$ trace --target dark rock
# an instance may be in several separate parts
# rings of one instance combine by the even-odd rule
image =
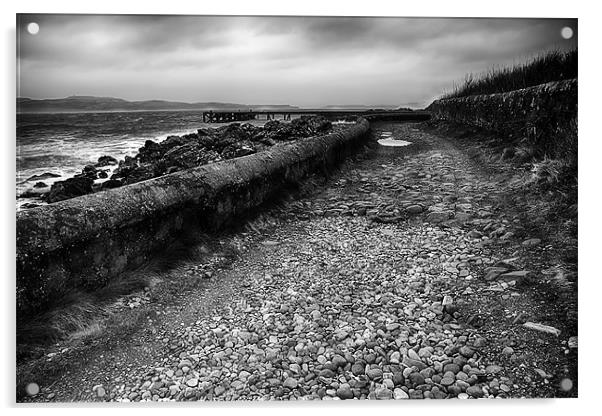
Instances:
[[[365,364],[356,362],[356,363],[353,364],[351,368],[352,373],[357,376],[361,375],[365,373]]]
[[[113,179],[109,179],[101,184],[101,189],[111,189],[119,187],[123,185],[123,183],[119,180]]]
[[[411,384],[414,388],[417,386],[425,383],[425,378],[421,373],[413,372],[408,377],[409,380]]]
[[[444,366],[443,371],[444,373],[450,371],[455,374],[457,374],[461,369],[459,365],[454,363],[449,363]]]
[[[176,166],[180,168],[187,169],[203,165],[220,158],[219,154],[214,151],[207,151],[202,145],[197,142],[192,142],[180,146],[174,147],[167,151],[156,163],[167,167]],[[162,171],[165,172],[166,168]]]
[[[150,164],[146,164],[137,167],[129,171],[125,177],[125,184],[130,184],[146,180],[151,179],[157,176],[155,173],[154,167]]]
[[[117,159],[113,157],[104,155],[104,156],[99,157],[97,163],[94,165],[97,167],[101,167],[113,165],[117,165],[118,163]]]
[[[396,372],[395,374],[394,372],[392,379],[395,385],[403,385],[405,382],[405,380],[402,372]]]
[[[83,176],[92,179],[96,179],[97,177],[97,170],[95,166],[91,165],[87,165],[83,168],[82,172]]]
[[[336,393],[339,398],[343,400],[353,399],[354,397],[353,391],[351,389],[348,385],[344,385],[338,388],[337,393]]]
[[[143,147],[139,148],[139,152],[136,158],[138,160],[142,163],[152,162],[159,159],[163,155],[167,149],[159,144],[151,140],[146,140]],[[127,164],[128,160],[126,156],[125,163]]]
[[[92,186],[94,181],[92,179],[84,177],[76,177],[54,183],[45,198],[47,202],[52,203],[88,194],[92,192]]]
[[[97,177],[103,179],[108,178],[108,176],[107,172],[103,171],[98,171]]]
[[[39,198],[44,195],[39,192],[31,190],[27,190],[17,196],[17,198]]]
[[[49,186],[46,183],[42,182],[38,182],[32,187],[37,188],[44,188]]]
[[[447,392],[453,397],[455,397],[462,393],[462,389],[459,386],[455,385],[451,385],[447,387]]]
[[[467,363],[467,359],[463,356],[461,355],[459,355],[453,358],[453,364],[456,364],[460,369]],[[457,374],[457,373],[458,372],[454,373]]]

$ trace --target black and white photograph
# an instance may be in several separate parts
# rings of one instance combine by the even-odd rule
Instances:
[[[171,402],[407,401],[505,399],[566,399],[579,397],[578,354],[578,99],[579,17],[568,9],[565,17],[347,15],[342,7],[339,15],[147,14],[142,6],[139,13],[16,13],[16,122],[13,214],[15,233],[14,344],[14,402],[23,405],[137,403],[166,407]]]

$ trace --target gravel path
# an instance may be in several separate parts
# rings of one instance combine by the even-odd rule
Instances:
[[[229,267],[216,268],[211,278],[167,307],[150,302],[139,307],[154,310],[127,342],[106,350],[48,358],[74,361],[70,371],[59,375],[35,397],[24,399],[39,401],[96,400],[100,401],[374,399],[418,399],[576,396],[576,350],[571,343],[576,339],[576,294],[569,281],[556,295],[554,312],[545,297],[558,273],[570,273],[544,236],[525,235],[520,213],[507,204],[507,195],[514,185],[507,174],[485,171],[460,148],[412,124],[374,124],[374,134],[412,142],[411,146],[379,149],[345,165],[317,194],[291,201],[269,212],[269,220],[229,239],[240,246],[242,254]],[[525,322],[554,324],[559,336],[524,327]],[[205,266],[191,265],[176,272],[205,276]]]

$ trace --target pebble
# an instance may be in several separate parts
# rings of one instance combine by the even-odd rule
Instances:
[[[409,399],[409,396],[403,389],[399,388],[395,388],[393,392],[393,396],[395,400],[400,400]]]
[[[531,247],[538,246],[541,242],[541,240],[537,238],[531,238],[533,239],[528,239],[522,242],[522,246],[525,247]]]
[[[298,381],[291,377],[289,377],[284,381],[283,386],[288,388],[291,389],[295,389],[298,385]]]
[[[454,363],[448,363],[450,364],[446,364],[443,368],[443,371],[444,373],[449,372],[453,372],[451,373],[455,374],[459,373],[461,369],[459,365]]]
[[[411,205],[406,208],[406,211],[411,214],[419,214],[423,211],[423,207],[419,205]]]
[[[378,380],[382,379],[383,375],[383,371],[381,369],[377,368],[372,368],[366,371],[366,375],[372,380],[378,381]]]
[[[375,393],[376,398],[379,400],[389,400],[393,398],[393,393],[387,388],[383,387],[381,388],[376,388]]]
[[[354,398],[354,394],[349,385],[350,384],[343,384],[337,389],[336,396],[343,400],[352,399]]]
[[[443,377],[440,382],[441,385],[446,386],[446,387],[451,385],[454,384],[455,380],[454,378],[450,377]]]
[[[417,353],[412,349],[411,349],[409,350],[408,351],[408,357],[413,360],[417,361],[421,361],[421,359]]]
[[[478,386],[470,386],[470,387],[466,389],[466,393],[471,396],[476,398],[480,398],[484,396],[484,394],[483,390],[480,386],[476,385]]]
[[[467,358],[471,358],[474,354],[474,350],[471,348],[467,346],[463,346],[459,349],[459,353],[463,356]]]
[[[414,372],[415,373],[411,373],[408,378],[413,386],[417,386],[425,383],[425,378],[422,374]]]

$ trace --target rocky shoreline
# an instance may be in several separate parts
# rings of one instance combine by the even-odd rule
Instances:
[[[247,124],[234,123],[214,129],[202,128],[193,133],[180,136],[173,135],[158,143],[149,139],[134,157],[127,156],[122,160],[118,160],[111,156],[101,156],[95,164],[86,165],[79,174],[65,180],[54,182],[50,187],[45,183],[44,179],[57,178],[56,174],[48,173],[29,178],[29,181],[37,181],[34,186],[35,190],[20,194],[17,198],[29,198],[36,202],[23,204],[21,208],[34,208],[43,203],[53,203],[80,196],[135,183],[203,165],[244,156],[260,152],[280,144],[311,137],[328,132],[335,129],[331,122],[320,116],[304,116],[289,122],[269,121],[262,127]]]

